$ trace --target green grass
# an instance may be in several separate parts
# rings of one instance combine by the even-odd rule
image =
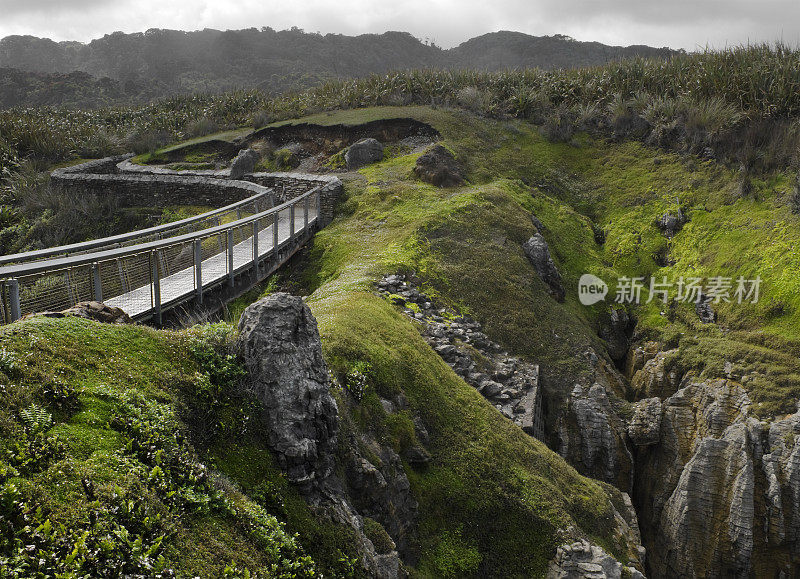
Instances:
[[[211,353],[199,358],[198,351],[212,352],[220,340],[200,331],[180,332],[159,331],[139,326],[110,326],[73,318],[57,319],[37,318],[0,328],[0,348],[3,354],[0,370],[0,495],[7,497],[20,493],[15,503],[2,502],[3,516],[10,517],[9,505],[36,505],[35,525],[48,519],[68,546],[73,528],[79,535],[85,528],[90,540],[104,532],[105,525],[121,525],[130,533],[154,524],[152,535],[142,534],[146,544],[161,534],[158,564],[175,570],[179,576],[220,576],[228,564],[257,571],[276,564],[273,572],[280,575],[287,565],[309,568],[306,553],[320,556],[320,570],[335,574],[342,558],[352,558],[352,544],[345,544],[348,530],[316,520],[298,494],[285,483],[257,432],[241,435],[241,410],[230,383],[215,397],[212,415],[203,414],[204,392],[225,370]],[[23,409],[39,407],[52,418],[43,448],[25,446],[32,435],[22,423]],[[193,477],[198,459],[218,467],[240,486],[227,485],[221,488]],[[137,509],[130,518],[111,509],[120,501],[119,496]],[[279,482],[259,489],[250,475],[257,457],[258,480]],[[81,480],[91,481],[99,502],[91,502]],[[45,540],[36,552],[44,561],[51,546]],[[208,434],[208,425],[195,420],[202,414],[210,424],[221,424]],[[298,530],[304,534],[302,547],[291,534]],[[182,440],[197,440],[197,444],[174,448]],[[33,456],[38,462],[24,466],[22,458]],[[63,557],[54,561],[51,571],[65,564]],[[98,526],[90,525],[92,511],[97,513]],[[6,561],[8,572],[22,563]],[[141,451],[154,443],[155,455]],[[16,465],[18,472],[8,475],[7,467]],[[0,557],[7,555],[5,544],[0,544]],[[175,501],[175,492],[188,498]],[[169,457],[181,460],[176,468]]]
[[[159,149],[155,153],[156,155],[169,153],[180,149],[190,147],[211,141],[219,141],[232,142],[236,139],[246,136],[252,132],[252,128],[239,128],[235,129],[222,131],[178,142]]]
[[[415,497],[420,501],[420,572],[440,577],[452,566],[453,551],[466,557],[460,563],[468,565],[449,576],[492,573],[501,576],[537,576],[543,574],[558,542],[556,531],[574,523],[593,535],[601,536],[619,556],[627,556],[627,546],[617,543],[611,531],[610,504],[605,488],[579,475],[559,457],[498,414],[475,390],[463,383],[425,343],[414,326],[385,301],[369,293],[348,290],[330,281],[308,300],[319,322],[326,356],[338,371],[350,360],[367,360],[371,365],[371,387],[384,396],[403,391],[413,412],[421,416],[431,436],[432,465],[425,471],[408,471]],[[451,536],[451,545],[443,552],[440,539]]]
[[[351,280],[347,287],[365,289],[378,273],[400,270],[417,272],[433,294],[474,315],[485,324],[490,335],[511,350],[546,364],[543,375],[555,377],[554,384],[587,368],[575,355],[598,342],[594,336],[598,317],[608,306],[584,307],[578,303],[575,289],[581,273],[592,272],[610,283],[609,301],[615,298],[616,279],[623,275],[662,278],[727,276],[763,279],[759,304],[722,303],[715,305],[722,327],[753,335],[770,334],[777,348],[788,348],[800,338],[797,277],[800,219],[785,206],[792,176],[773,172],[753,179],[755,192],[750,198],[737,198],[737,172],[694,157],[658,151],[636,142],[611,143],[579,135],[573,143],[548,143],[531,124],[517,120],[491,121],[461,112],[423,107],[381,107],[319,114],[303,120],[333,124],[409,116],[434,126],[467,169],[468,187],[442,191],[416,182],[411,175],[415,155],[401,156],[361,170],[362,179],[347,183],[349,199],[341,209],[348,217],[317,236],[315,251],[327,253],[309,273],[311,289],[334,274]],[[533,212],[545,225],[544,233],[568,291],[563,309],[542,295],[543,286],[524,260],[518,246],[534,231],[526,212]],[[656,339],[710,329],[700,327],[689,303],[667,308],[657,300],[633,309],[641,332]],[[755,408],[762,417],[793,410],[792,397],[800,394],[793,364],[781,370],[781,385],[760,378],[749,383],[753,397],[763,402]],[[690,221],[671,241],[656,226],[662,214],[680,208]],[[353,244],[328,243],[328,236],[349,235]],[[594,229],[604,230],[606,241],[602,246],[594,242]],[[662,268],[657,259],[666,254],[676,263]],[[732,339],[719,334],[723,350]],[[698,367],[687,360],[682,366]]]
[[[710,162],[651,149],[639,143],[609,143],[579,133],[571,143],[549,143],[534,125],[520,120],[492,120],[453,110],[427,107],[380,107],[315,115],[300,121],[353,124],[384,118],[412,117],[435,127],[467,171],[466,185],[442,190],[415,180],[412,171],[417,155],[401,153],[346,177],[345,194],[334,221],[318,234],[298,274],[320,328],[326,360],[339,377],[361,368],[367,380],[366,393],[359,403],[338,392],[344,430],[366,431],[400,452],[417,443],[410,418],[419,415],[430,433],[431,464],[419,470],[405,467],[421,512],[414,546],[422,576],[540,576],[561,540],[558,530],[573,524],[624,561],[633,555],[614,530],[610,505],[620,497],[612,488],[583,477],[542,444],[523,434],[453,373],[425,343],[414,324],[373,291],[375,281],[390,271],[411,274],[440,302],[479,320],[491,337],[512,352],[539,363],[553,403],[592,370],[582,355],[588,347],[603,350],[595,330],[608,304],[586,308],[578,303],[575,287],[581,273],[592,272],[611,282],[618,276],[761,275],[763,301],[754,306],[720,305],[720,326],[701,326],[689,305],[666,307],[654,303],[633,309],[642,334],[677,347],[668,364],[704,377],[721,376],[728,361],[749,391],[757,412],[765,417],[793,410],[800,388],[797,280],[798,219],[783,206],[790,176],[773,172],[754,179],[755,195],[739,200],[735,172]],[[154,506],[160,500],[122,450],[128,434],[111,426],[115,416],[128,411],[131,392],[161,410],[197,406],[200,365],[189,353],[186,335],[134,327],[109,327],[76,320],[35,320],[0,329],[0,346],[12,354],[0,359],[0,379],[5,390],[0,426],[3,444],[9,445],[21,431],[18,412],[34,403],[50,407],[56,424],[47,432],[65,443],[69,458],[56,458],[33,474],[15,478],[26,500],[40,502],[53,519],[73,526],[88,518],[88,505],[80,481],[88,475],[107,491],[114,483],[131,492],[142,489]],[[316,520],[280,474],[259,437],[212,433],[195,450],[242,490],[228,494],[231,504],[262,507],[299,534],[299,545],[323,568],[332,570],[347,552],[348,533]],[[203,573],[231,562],[257,568],[265,563],[263,550],[235,517],[217,512],[175,520],[176,539],[163,550],[171,565],[188,573]],[[554,302],[522,254],[521,245],[533,232],[530,213],[538,217],[568,293],[564,305]],[[670,242],[655,226],[660,216],[679,207],[691,220]],[[60,408],[47,396],[61,384],[76,392],[78,408]],[[378,399],[404,393],[409,409],[387,416]],[[274,284],[250,293],[230,305],[230,320],[235,321],[247,303],[274,289]],[[221,409],[224,424],[232,424],[238,410],[233,404]],[[675,264],[661,267],[655,256],[666,251]],[[597,230],[605,232],[605,244],[594,241]]]

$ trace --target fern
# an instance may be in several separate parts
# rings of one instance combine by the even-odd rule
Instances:
[[[43,408],[34,403],[28,407],[20,411],[20,417],[27,429],[34,433],[45,432],[52,426],[52,415]]]

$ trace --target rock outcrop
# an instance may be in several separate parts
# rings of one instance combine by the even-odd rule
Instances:
[[[29,314],[23,317],[24,320],[32,317],[48,317],[52,318],[73,317],[78,317],[103,323],[118,324],[131,324],[133,321],[128,314],[118,307],[112,307],[97,301],[90,301],[86,302],[80,302],[65,310],[54,312],[44,312]]]
[[[662,410],[662,403],[660,398],[654,397],[639,401],[633,405],[633,414],[628,424],[627,429],[628,434],[633,444],[637,446],[646,446],[658,443],[660,439],[661,418]]]
[[[422,333],[428,343],[457,374],[477,390],[503,415],[514,422],[532,436],[544,441],[544,430],[538,365],[510,355],[498,344],[487,337],[478,322],[460,317],[436,305],[424,294],[407,282],[403,276],[387,275],[378,284],[379,292],[404,308],[405,314],[424,324]]]
[[[249,389],[262,404],[269,429],[268,436],[270,446],[276,452],[280,465],[287,473],[289,480],[306,488],[316,485],[330,475],[333,469],[338,425],[336,404],[329,390],[330,384],[327,367],[322,357],[321,345],[316,320],[301,298],[282,293],[275,293],[254,303],[243,312],[239,325],[238,351],[248,371],[250,380]]]
[[[380,142],[373,138],[366,138],[358,141],[350,146],[345,153],[346,168],[349,170],[354,170],[366,165],[379,161],[383,158],[383,146]]]
[[[716,314],[711,305],[711,298],[705,295],[701,295],[699,300],[695,303],[695,311],[702,323],[710,324],[711,323],[716,323],[717,318]]]
[[[631,387],[636,397],[641,399],[655,397],[666,398],[672,395],[678,390],[681,379],[680,373],[669,363],[672,356],[676,354],[678,350],[671,350],[656,352],[646,352],[642,350],[639,354],[633,354],[640,357],[640,361],[645,360],[639,369],[631,377]]]
[[[402,576],[399,554],[394,548],[379,553],[365,533],[363,517],[368,516],[381,523],[399,548],[404,548],[416,523],[417,504],[410,493],[410,485],[400,458],[392,449],[381,445],[366,434],[356,435],[356,428],[346,429],[350,438],[337,445],[340,418],[336,403],[329,390],[331,385],[327,367],[322,357],[321,343],[315,319],[301,298],[277,292],[254,303],[245,310],[239,324],[238,352],[248,371],[249,381],[247,388],[262,403],[269,444],[283,470],[318,514],[350,527],[355,531],[356,547],[361,554],[363,566],[371,576],[391,579]],[[361,454],[361,448],[368,448],[372,456],[378,457],[376,465]]]
[[[631,491],[633,477],[633,458],[626,443],[627,427],[614,404],[622,402],[611,397],[605,388],[599,382],[588,386],[580,383],[575,385],[566,403],[566,407],[557,419],[556,430],[558,441],[557,452],[582,474],[613,484],[623,491]]]
[[[372,518],[380,523],[395,543],[398,551],[407,555],[411,537],[416,525],[418,504],[411,494],[409,480],[404,470],[401,457],[390,447],[379,444],[375,439],[363,434],[359,436],[352,433],[352,439],[347,442],[348,452],[344,467],[344,479],[351,502],[362,516]],[[358,449],[369,448],[371,456],[367,457]]]
[[[523,249],[526,256],[535,269],[538,274],[548,287],[549,294],[559,302],[563,302],[565,297],[565,291],[562,283],[562,279],[551,257],[548,245],[541,233],[537,232],[523,245]]]
[[[245,175],[252,173],[259,158],[258,154],[255,150],[247,148],[239,151],[238,155],[231,161],[230,176],[231,179],[239,179]]]
[[[630,345],[630,338],[635,322],[623,308],[614,308],[609,313],[606,318],[601,321],[599,336],[606,341],[607,350],[611,358],[616,361],[624,360],[628,352]]]
[[[415,175],[423,181],[434,185],[438,187],[450,187],[460,185],[464,183],[464,178],[462,170],[450,151],[441,145],[435,145],[417,159],[414,169]]]
[[[682,228],[685,222],[685,218],[679,207],[674,213],[666,213],[660,217],[657,223],[659,229],[663,232],[666,237],[671,238]]]
[[[649,568],[654,576],[708,577],[795,576],[800,568],[800,445],[794,436],[800,432],[800,412],[770,423],[761,422],[750,415],[750,400],[740,383],[724,379],[698,380],[688,376],[680,390],[661,403],[659,441],[637,450],[636,500],[640,519],[648,522],[642,528],[648,551]],[[657,403],[643,400],[640,407],[644,423],[658,421]],[[648,435],[642,439],[649,443],[653,438]]]
[[[570,544],[565,544],[558,547],[556,556],[550,563],[546,577],[550,579],[620,579],[625,576],[634,579],[644,579],[644,575],[635,568],[625,566],[600,547],[592,544],[586,540],[581,540]]]

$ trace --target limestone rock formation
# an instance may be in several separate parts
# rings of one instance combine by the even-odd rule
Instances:
[[[345,153],[346,168],[349,170],[354,170],[366,165],[379,161],[383,158],[383,146],[380,142],[373,138],[366,138],[358,141],[350,146]]]
[[[654,397],[639,401],[633,405],[633,416],[628,424],[627,431],[632,443],[638,446],[645,446],[658,443],[660,435],[662,404],[661,399]]]
[[[269,444],[290,481],[298,485],[307,500],[320,514],[353,528],[362,563],[372,576],[392,579],[401,576],[398,551],[378,553],[364,532],[362,516],[369,516],[382,523],[398,546],[404,546],[415,524],[417,505],[410,493],[410,485],[399,456],[387,447],[383,447],[374,440],[344,440],[342,453],[336,453],[339,421],[337,405],[329,390],[330,380],[327,367],[322,357],[321,343],[315,319],[301,298],[277,292],[254,303],[245,310],[239,324],[238,352],[248,371],[250,390],[263,405]],[[360,454],[360,448],[367,448],[379,458],[377,466]],[[341,477],[333,472],[338,456],[341,460]]]
[[[29,314],[22,317],[25,319],[38,316],[55,318],[70,317],[78,317],[103,323],[118,324],[131,324],[133,321],[128,314],[118,307],[112,307],[97,301],[90,301],[86,302],[80,302],[65,310],[57,312],[45,312]]]
[[[670,350],[652,353],[642,350],[634,357],[639,356],[639,362],[631,362],[635,365],[641,364],[641,360],[645,360],[640,369],[636,370],[631,379],[631,387],[637,397],[642,398],[648,398],[653,397],[666,398],[674,394],[679,388],[681,377],[678,371],[669,365],[670,358],[678,350]]]
[[[450,151],[441,145],[435,145],[418,158],[414,168],[414,172],[421,180],[439,187],[448,187],[460,185],[464,183],[464,178],[462,170]]]
[[[524,253],[541,278],[549,288],[549,292],[553,298],[562,303],[565,297],[565,291],[562,283],[562,279],[551,257],[548,245],[541,233],[536,232],[523,246]]]
[[[612,398],[601,384],[596,383],[590,386],[579,384],[575,385],[568,399],[566,408],[557,421],[558,452],[562,456],[581,473],[613,484],[622,490],[630,490],[632,485],[633,467],[633,458],[626,444],[627,428],[614,406]]]
[[[644,369],[644,365],[658,353],[660,348],[659,343],[654,341],[647,341],[630,348],[626,359],[624,371],[625,377],[630,381],[639,370]]]
[[[246,174],[252,173],[259,158],[258,154],[254,149],[241,149],[238,154],[232,161],[230,171],[230,179],[239,179]]]
[[[796,576],[800,557],[800,439],[796,443],[795,433],[800,432],[800,412],[767,424],[750,416],[748,395],[739,383],[724,379],[697,380],[689,377],[678,392],[662,402],[660,437],[658,443],[638,450],[636,497],[640,518],[651,523],[642,527],[651,570],[655,576],[712,577],[735,576]]]
[[[633,579],[643,579],[644,575],[634,568],[624,566],[602,548],[584,539],[570,544],[565,544],[558,547],[556,556],[550,563],[546,577],[550,579],[619,579],[623,577],[629,577]]]
[[[411,494],[410,483],[404,470],[400,456],[389,447],[378,444],[374,439],[364,436],[357,440],[356,435],[352,434],[353,439],[347,442],[348,455],[344,465],[345,482],[353,505],[361,515],[379,521],[396,544],[397,550],[404,553],[409,546],[409,540],[416,523],[418,504]],[[372,461],[360,452],[359,448],[369,448],[374,455]]]
[[[326,478],[333,469],[338,425],[336,404],[330,393],[327,367],[322,357],[321,345],[316,322],[310,310],[301,298],[282,293],[275,293],[254,303],[243,312],[239,325],[238,351],[248,371],[250,379],[249,388],[262,403],[269,427],[269,444],[277,454],[279,462],[292,482],[309,487]]]

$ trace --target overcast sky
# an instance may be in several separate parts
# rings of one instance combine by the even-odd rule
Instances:
[[[694,50],[708,45],[712,47],[782,39],[792,45],[800,44],[800,0],[406,0],[327,0],[114,0],[0,0],[0,37],[15,34],[27,34],[59,40],[88,41],[114,31],[135,32],[153,28],[192,30],[207,28],[228,29],[269,26],[277,30],[296,26],[310,32],[354,34],[401,30],[448,48],[480,34],[500,30],[513,30],[536,35],[566,34],[581,40],[594,40],[617,45],[644,44]]]

